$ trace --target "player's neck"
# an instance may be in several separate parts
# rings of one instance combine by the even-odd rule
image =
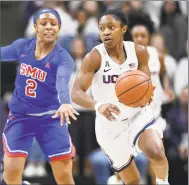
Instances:
[[[38,40],[37,39],[35,50],[35,55],[36,59],[40,59],[45,57],[47,55],[54,49],[56,44],[55,42],[49,43],[45,43]]]
[[[125,54],[124,45],[122,41],[119,45],[115,45],[117,46],[113,48],[106,48],[107,52],[109,56],[114,57],[121,61],[122,61],[122,59],[126,57],[126,52]]]

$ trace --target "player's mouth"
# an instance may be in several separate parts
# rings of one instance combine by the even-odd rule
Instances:
[[[44,36],[50,38],[51,38],[55,35],[52,33],[45,33]]]
[[[104,39],[104,43],[108,43],[112,42],[112,38],[110,37],[105,37]]]

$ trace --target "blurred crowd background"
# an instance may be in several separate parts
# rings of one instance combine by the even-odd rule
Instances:
[[[170,0],[162,1],[142,1],[138,0],[132,1],[113,1],[109,0],[101,1],[44,1],[38,0],[36,1],[23,1],[21,2],[1,1],[1,45],[6,45],[10,44],[15,40],[21,37],[30,38],[35,36],[32,19],[32,14],[42,7],[52,7],[58,11],[62,19],[62,26],[59,36],[58,43],[68,51],[74,59],[76,64],[75,69],[70,81],[70,89],[72,86],[76,75],[81,65],[84,55],[91,50],[94,46],[98,44],[98,16],[108,9],[119,9],[125,12],[125,14],[133,10],[142,10],[148,13],[154,22],[155,28],[155,34],[152,36],[150,44],[155,47],[160,54],[164,55],[165,59],[165,64],[172,87],[176,95],[175,100],[162,106],[162,116],[166,119],[167,123],[166,129],[164,133],[164,143],[170,167],[170,184],[180,184],[184,185],[188,184],[188,87],[188,54],[187,50],[188,28],[188,1],[174,1]],[[91,185],[106,184],[110,176],[113,175],[108,161],[100,149],[96,141],[94,125],[95,113],[73,105],[80,113],[79,119],[71,124],[70,128],[70,132],[72,139],[77,151],[77,155],[74,159],[73,173],[76,180],[76,184],[89,184]],[[24,179],[28,180],[36,184],[54,184],[51,169],[36,141],[34,141],[24,172]],[[7,104],[13,92],[17,66],[17,62],[8,62],[6,63],[1,63],[1,93],[0,106],[1,110],[0,123],[2,128],[6,121],[8,110]],[[151,171],[146,157],[142,155],[136,158],[136,162],[141,174],[141,180],[147,184],[151,184]],[[0,144],[1,148],[2,155],[2,144]]]

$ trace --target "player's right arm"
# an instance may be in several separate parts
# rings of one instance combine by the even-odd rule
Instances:
[[[90,53],[86,55],[84,59],[80,70],[75,80],[72,91],[71,95],[72,97],[72,101],[77,104],[81,106],[92,110],[96,110],[97,111],[103,115],[109,120],[115,120],[115,118],[112,114],[112,113],[119,114],[120,111],[119,110],[116,106],[109,103],[107,104],[101,104],[90,97],[86,92],[87,90],[90,86],[92,82],[95,72],[99,70],[101,63],[101,57],[97,50],[93,49]]]
[[[1,52],[1,56],[0,61],[13,61],[18,60],[20,51],[24,44],[25,44],[26,40],[27,39],[19,39],[15,41],[10,45],[2,47],[0,47]]]

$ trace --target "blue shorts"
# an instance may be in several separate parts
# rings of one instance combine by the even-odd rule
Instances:
[[[4,151],[7,156],[18,157],[23,157],[27,158],[28,154],[28,150],[29,152],[34,138],[35,137],[39,144],[45,155],[49,161],[58,160],[62,160],[72,158],[74,157],[76,152],[71,140],[69,133],[67,124],[60,125],[60,118],[55,119],[51,118],[51,115],[47,115],[39,117],[35,116],[23,115],[15,113],[10,113],[3,133],[3,139]]]

